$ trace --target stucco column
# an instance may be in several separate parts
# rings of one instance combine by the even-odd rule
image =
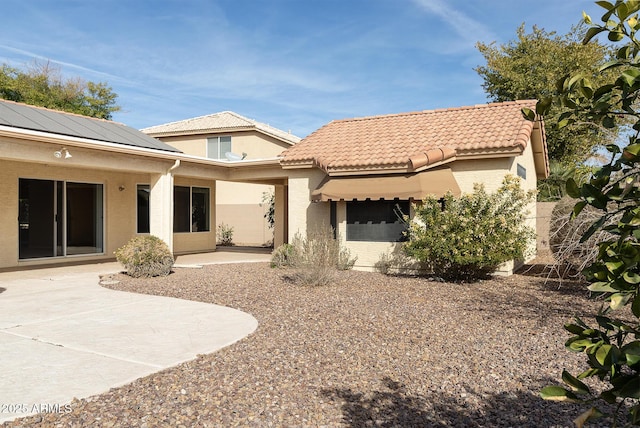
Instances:
[[[287,201],[288,197],[287,185],[275,185],[275,203],[274,248],[277,248],[288,241],[287,231],[288,221],[287,219],[288,215]]]
[[[173,175],[170,171],[163,174],[151,174],[150,197],[150,234],[162,239],[168,246],[171,252],[173,252],[173,188],[174,180]]]

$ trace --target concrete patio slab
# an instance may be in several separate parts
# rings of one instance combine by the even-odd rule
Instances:
[[[73,399],[95,395],[165,368],[193,359],[199,354],[211,353],[252,333],[257,327],[257,321],[251,315],[226,307],[165,297],[134,294],[106,289],[98,285],[99,273],[119,271],[117,265],[103,264],[69,268],[46,269],[35,271],[0,273],[0,354],[3,360],[3,375],[0,381],[0,422],[35,413],[44,407],[61,409]]]

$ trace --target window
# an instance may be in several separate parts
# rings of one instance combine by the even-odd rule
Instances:
[[[207,157],[214,159],[225,159],[225,153],[231,152],[231,136],[222,136],[220,137],[211,137],[207,139]]]
[[[150,193],[150,185],[139,184],[137,187],[137,233],[150,233],[150,207],[149,203]]]
[[[526,179],[526,168],[520,164],[517,164],[517,175],[523,179]]]
[[[210,188],[178,186],[174,186],[174,232],[199,232],[210,231]]]
[[[409,201],[394,201],[380,200],[378,201],[355,201],[347,202],[347,214],[346,237],[347,241],[366,241],[389,242],[398,242],[404,239],[403,233],[407,227],[401,216],[409,214]]]

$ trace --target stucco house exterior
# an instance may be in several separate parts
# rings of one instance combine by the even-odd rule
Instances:
[[[282,154],[281,165],[288,173],[289,203],[289,235],[305,231],[310,227],[323,222],[333,226],[347,248],[358,257],[355,269],[371,270],[384,254],[394,254],[399,250],[403,227],[398,218],[398,213],[410,214],[411,202],[418,201],[428,194],[441,196],[450,191],[456,194],[473,192],[474,183],[483,183],[489,192],[500,186],[505,175],[510,174],[521,177],[525,190],[536,190],[537,179],[548,177],[548,161],[543,120],[532,122],[523,118],[521,108],[527,107],[535,110],[535,99],[446,109],[339,120],[327,124]],[[535,231],[535,205],[531,205],[529,222]],[[512,262],[501,269],[507,274],[515,268]]]
[[[295,138],[268,134],[255,123],[240,130],[241,126],[216,127],[207,121],[242,120],[230,112],[198,118],[203,124],[186,123],[164,131],[148,127],[150,135],[117,123],[0,100],[0,269],[27,268],[33,266],[113,259],[113,252],[137,234],[153,234],[166,242],[175,254],[216,251],[216,226],[220,219],[216,199],[222,182],[260,184],[275,190],[275,217],[274,246],[287,242],[297,233],[303,234],[322,223],[334,226],[346,245],[358,257],[357,269],[371,270],[383,254],[399,249],[397,210],[410,211],[411,202],[418,201],[427,194],[471,192],[474,183],[484,183],[489,191],[498,187],[506,173],[521,176],[526,189],[536,189],[536,178],[546,177],[548,172],[544,125],[541,119],[534,122],[525,121],[520,110],[524,107],[534,108],[535,100],[332,121],[294,145]],[[210,157],[207,151],[215,147],[216,137],[231,136],[231,152],[247,153],[246,159],[218,159],[222,141],[218,138],[218,156]]]
[[[0,100],[0,181],[3,185],[0,194],[0,234],[3,250],[0,254],[0,268],[18,268],[53,263],[57,264],[113,259],[113,252],[137,234],[152,234],[164,240],[175,253],[214,251],[216,247],[216,219],[215,202],[217,181],[232,181],[257,182],[274,186],[282,202],[286,178],[277,158],[248,160],[233,162],[184,154],[178,149],[122,124]],[[285,240],[284,205],[278,203],[275,239],[277,246]]]
[[[287,132],[230,111],[216,113],[155,126],[143,129],[141,131],[174,147],[186,154],[224,161],[243,159],[247,160],[272,159],[276,157],[287,148],[300,141],[299,137]],[[269,227],[265,216],[268,206],[263,200],[263,196],[275,192],[272,185],[221,181],[217,181],[215,201],[217,225],[222,223],[233,228],[233,244],[254,246],[269,245],[273,237],[273,232]]]

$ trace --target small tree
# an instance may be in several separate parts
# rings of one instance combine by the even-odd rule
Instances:
[[[506,176],[500,188],[493,194],[487,193],[482,185],[475,185],[473,193],[455,197],[450,193],[441,200],[428,196],[422,204],[415,207],[415,218],[410,222],[409,233],[409,241],[404,244],[403,248],[406,254],[422,263],[436,275],[448,280],[474,280],[483,278],[494,272],[500,264],[515,259],[523,259],[535,235],[533,229],[525,225],[526,208],[535,198],[535,192],[525,192],[520,185],[520,179],[512,176]]]
[[[584,13],[585,24],[592,25],[585,34],[584,42],[588,43],[599,34],[606,35],[610,41],[620,43],[615,59],[601,68],[602,72],[611,71],[618,75],[613,83],[602,86],[594,85],[588,74],[576,74],[560,81],[563,92],[561,96],[543,100],[536,106],[537,114],[545,114],[553,104],[560,104],[571,109],[559,117],[559,127],[583,120],[613,130],[620,122],[631,121],[633,125],[624,148],[611,144],[606,147],[610,155],[610,161],[595,172],[589,181],[579,186],[572,180],[567,181],[567,193],[578,200],[572,214],[577,217],[589,205],[601,214],[584,234],[581,240],[586,241],[598,231],[605,230],[611,236],[598,243],[598,254],[583,272],[590,283],[589,290],[607,302],[593,322],[588,323],[577,317],[575,322],[564,326],[572,335],[566,345],[572,351],[584,353],[588,368],[577,376],[562,372],[562,379],[567,387],[552,386],[544,388],[540,393],[544,398],[559,401],[579,402],[591,405],[601,400],[616,406],[612,423],[616,425],[620,410],[627,409],[629,424],[640,425],[640,187],[640,112],[637,107],[640,96],[640,25],[639,17],[640,0],[618,1],[614,3],[601,1],[595,2],[605,10],[601,24],[593,24],[590,17]],[[578,427],[602,414],[600,409],[591,407],[575,420]],[[605,382],[605,390],[599,393],[593,392],[581,379],[596,377]],[[526,115],[533,119],[536,114],[525,110]]]

